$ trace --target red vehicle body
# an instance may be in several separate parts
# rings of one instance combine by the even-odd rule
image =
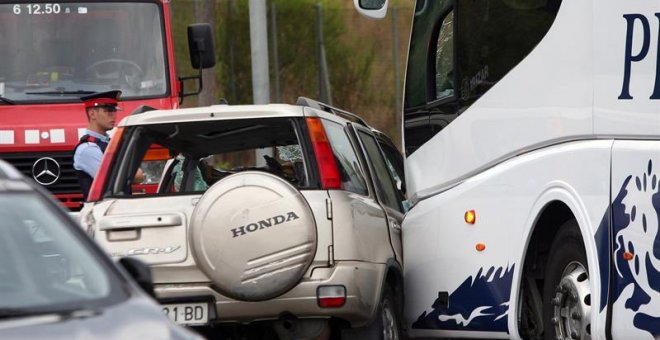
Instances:
[[[47,188],[69,209],[78,210],[82,203],[82,195],[72,164],[72,152],[87,124],[86,113],[79,96],[96,92],[118,89],[123,91],[116,123],[140,106],[144,105],[158,109],[178,108],[181,96],[182,81],[176,77],[174,50],[168,0],[60,2],[22,1],[6,2],[0,0],[0,131],[0,158],[4,159]],[[147,177],[144,189],[158,179],[151,175],[151,165],[144,164]]]

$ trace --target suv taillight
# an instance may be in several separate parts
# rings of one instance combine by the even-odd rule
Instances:
[[[320,172],[322,189],[342,189],[342,183],[340,175],[334,156],[331,146],[324,129],[320,118],[312,117],[306,119],[307,126],[309,131],[312,144],[318,167]]]
[[[110,165],[115,155],[117,148],[120,143],[124,130],[122,127],[118,127],[113,136],[105,152],[98,170],[92,184],[87,198],[87,202],[96,202],[102,199],[102,191],[105,186]]]

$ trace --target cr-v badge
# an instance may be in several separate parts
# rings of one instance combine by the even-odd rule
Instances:
[[[177,245],[178,246],[156,247],[149,247],[143,248],[129,249],[126,254],[127,256],[142,255],[150,255],[165,254],[169,254],[179,249],[181,247]]]

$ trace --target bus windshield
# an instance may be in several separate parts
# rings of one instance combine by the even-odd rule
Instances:
[[[164,45],[162,13],[156,3],[68,2],[51,3],[0,3],[0,92],[0,96],[15,102],[43,103],[62,102],[76,102],[81,95],[114,89],[122,90],[122,99],[161,97],[168,93],[166,58]]]
[[[410,46],[404,97],[406,153],[409,155],[449,124],[498,82],[534,49],[550,28],[557,14],[561,0],[526,1],[512,0],[454,1],[448,0],[434,1],[418,0],[416,4]]]

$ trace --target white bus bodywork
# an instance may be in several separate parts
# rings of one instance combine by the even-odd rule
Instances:
[[[553,24],[534,49],[484,94],[437,133],[408,155],[406,162],[406,185],[413,205],[403,221],[406,329],[412,337],[524,338],[521,319],[530,305],[550,305],[523,288],[523,282],[543,282],[544,274],[533,274],[548,263],[548,250],[560,226],[552,221],[574,220],[582,237],[588,273],[583,289],[581,315],[574,316],[577,339],[660,339],[660,54],[660,0],[589,0],[562,2]],[[476,223],[468,224],[464,219],[465,212],[472,210],[476,213]],[[418,0],[416,11],[423,11],[429,3]],[[404,139],[412,138],[404,123]],[[406,82],[412,80],[409,63]],[[545,323],[546,330],[555,326]],[[471,39],[458,35],[455,39]]]

